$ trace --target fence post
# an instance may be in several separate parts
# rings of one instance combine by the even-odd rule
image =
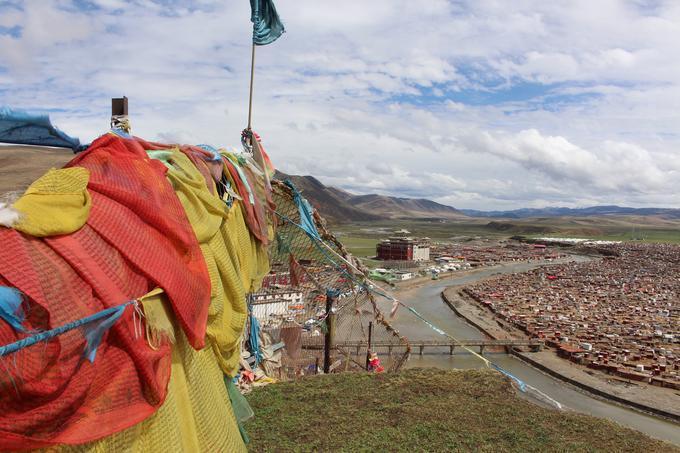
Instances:
[[[331,354],[334,331],[334,321],[335,316],[332,311],[335,293],[328,289],[326,296],[326,329],[324,345],[324,359],[323,368],[324,374],[328,374],[330,372],[331,358]]]
[[[370,355],[372,347],[372,337],[373,323],[374,322],[370,321],[368,327],[368,341],[366,359],[366,370],[369,370]]]

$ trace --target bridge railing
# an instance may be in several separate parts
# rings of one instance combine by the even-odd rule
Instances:
[[[410,340],[411,346],[432,346],[434,347],[457,346],[543,346],[544,342],[540,340],[487,340],[469,339],[471,340],[450,341],[428,340]],[[337,346],[344,346],[348,347],[365,346],[369,345],[367,341],[339,341],[334,343]],[[371,343],[372,347],[397,346],[393,342],[376,341]],[[323,340],[314,340],[305,343],[305,346],[316,347],[314,346],[323,345]]]

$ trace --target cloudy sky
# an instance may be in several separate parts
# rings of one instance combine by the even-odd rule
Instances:
[[[680,207],[680,2],[647,0],[502,1],[388,0],[276,0],[276,5],[288,31],[278,42],[257,49],[253,128],[262,135],[272,159],[283,172],[314,175],[324,182],[355,192],[431,198],[457,207],[482,209],[607,204]],[[49,112],[57,126],[87,142],[107,130],[111,97],[128,95],[134,134],[148,139],[236,146],[247,119],[250,42],[249,2],[245,0],[0,0],[0,104]]]

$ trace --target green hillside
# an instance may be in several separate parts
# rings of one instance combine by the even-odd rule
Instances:
[[[674,447],[608,421],[574,413],[560,412],[542,408],[517,397],[508,382],[498,373],[486,370],[458,370],[412,369],[392,374],[341,374],[306,378],[301,381],[276,384],[254,390],[248,398],[257,416],[245,425],[251,440],[250,451],[490,451],[587,451],[625,452],[680,451]]]

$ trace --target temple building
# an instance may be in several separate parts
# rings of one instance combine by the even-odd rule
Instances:
[[[406,230],[399,230],[394,233],[395,235],[378,243],[376,247],[376,254],[378,259],[388,261],[429,261],[430,257],[430,247],[429,238],[422,238],[418,239],[407,236],[410,232]]]

